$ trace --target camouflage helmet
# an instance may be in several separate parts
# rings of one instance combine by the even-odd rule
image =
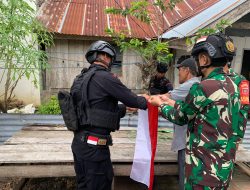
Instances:
[[[192,56],[197,57],[199,53],[203,52],[207,52],[210,57],[212,60],[212,62],[217,63],[222,62],[222,64],[225,64],[227,62],[231,62],[233,58],[235,55],[236,50],[234,44],[233,45],[233,40],[229,37],[221,33],[216,33],[218,34],[213,34],[208,36],[204,36],[198,39],[192,50]]]
[[[98,53],[104,53],[108,54],[111,58],[111,65],[115,60],[116,56],[116,52],[113,46],[112,46],[107,42],[103,41],[99,40],[101,41],[97,41],[91,44],[85,55],[85,57],[90,64],[91,64],[98,59],[97,58]]]

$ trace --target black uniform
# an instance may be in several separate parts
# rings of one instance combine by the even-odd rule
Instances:
[[[156,77],[158,76],[153,76],[150,81],[149,87],[149,91],[151,95],[163,94],[167,93],[172,90],[173,90],[173,87],[169,80],[165,77],[159,78]]]
[[[81,126],[79,131],[75,132],[72,144],[72,150],[74,158],[78,189],[99,190],[109,190],[111,187],[113,176],[113,170],[110,157],[110,151],[108,146],[92,145],[86,142],[86,134],[106,138],[110,141],[110,129],[100,128],[97,126]],[[99,109],[111,112],[119,112],[120,118],[124,117],[127,108],[122,104],[118,105],[118,101],[123,102],[126,106],[143,109],[147,109],[147,103],[145,97],[140,97],[133,93],[127,87],[122,84],[120,80],[115,77],[103,67],[93,63],[90,67],[90,69],[96,68],[95,74],[89,83],[88,92],[88,98],[90,106],[93,108]],[[78,94],[73,94],[73,98],[77,101],[81,96],[81,92]],[[102,115],[98,116],[102,118]]]

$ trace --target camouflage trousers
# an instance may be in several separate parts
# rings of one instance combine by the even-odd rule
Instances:
[[[228,188],[228,186],[218,187],[214,187],[204,186],[196,184],[194,184],[186,183],[185,186],[185,190],[227,190]]]

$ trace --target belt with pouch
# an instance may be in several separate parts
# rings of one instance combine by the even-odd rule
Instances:
[[[112,139],[111,135],[102,135],[84,131],[85,132],[81,134],[81,141],[90,145],[104,147],[111,146],[113,145],[112,140]]]

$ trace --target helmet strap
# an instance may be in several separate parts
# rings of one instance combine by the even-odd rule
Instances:
[[[199,62],[197,62],[198,71],[197,76],[202,76],[203,77],[204,76],[202,72],[203,69],[208,68],[212,66],[212,64],[207,65],[203,66],[200,66]]]
[[[212,64],[208,64],[210,65],[200,66],[199,64],[199,66],[201,70],[205,68],[208,68],[212,66]]]

